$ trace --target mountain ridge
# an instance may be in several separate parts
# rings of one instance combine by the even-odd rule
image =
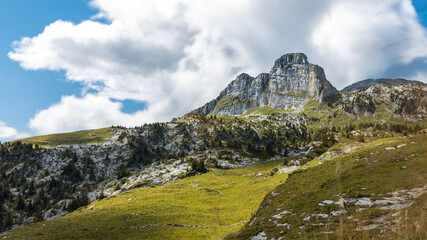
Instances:
[[[349,85],[342,89],[341,92],[348,93],[353,93],[357,91],[363,90],[375,85],[381,84],[390,85],[400,85],[408,83],[421,83],[423,82],[412,80],[407,80],[403,78],[389,79],[385,78],[382,78],[378,79],[368,79],[359,81]]]
[[[222,238],[231,231],[221,227],[228,226],[237,226],[250,220],[250,212],[257,208],[263,199],[259,196],[242,218],[229,218],[224,225],[221,215],[213,216],[206,208],[214,211],[226,192],[242,191],[234,186],[244,177],[248,188],[261,179],[267,180],[272,176],[282,183],[290,171],[292,175],[301,176],[297,169],[316,166],[326,160],[340,158],[350,153],[356,156],[366,150],[356,150],[374,141],[377,150],[385,157],[388,153],[382,144],[395,149],[387,139],[399,136],[399,145],[412,140],[413,135],[425,135],[427,123],[427,85],[419,82],[408,82],[404,84],[376,84],[355,92],[341,94],[327,81],[323,68],[310,63],[304,53],[284,54],[276,60],[270,72],[253,77],[245,73],[241,74],[222,91],[218,97],[202,107],[169,122],[148,124],[133,128],[117,127],[28,138],[13,142],[0,144],[0,226],[5,230],[26,224],[44,220],[53,220],[45,223],[53,233],[43,229],[31,230],[35,238],[45,239],[73,235],[61,231],[69,219],[75,219],[73,230],[86,237],[101,234],[98,229],[109,229],[118,236],[125,229],[133,234],[143,231],[146,237],[153,233],[148,228],[168,229],[167,237],[175,238],[173,227],[200,227],[203,217],[179,220],[183,210],[189,216],[196,216],[199,211],[205,211],[211,220],[207,229],[220,227]],[[199,202],[195,199],[196,208],[174,204],[174,199],[166,201],[173,206],[173,222],[169,216],[169,210],[164,210],[165,221],[159,221],[156,211],[149,210],[149,219],[133,202],[136,196],[144,206],[142,191],[131,190],[152,187],[153,191],[163,196],[162,188],[156,188],[173,182],[174,190],[185,196],[185,189],[191,188],[195,197],[198,191],[206,195],[206,200]],[[113,217],[87,222],[85,216],[96,219],[98,211],[98,204],[105,206],[103,214],[116,208],[107,204],[118,200],[123,208],[130,207],[124,212],[114,212],[118,219],[133,219],[132,224],[106,221]],[[17,232],[26,235],[28,230],[39,224],[4,232],[0,237],[15,238]],[[422,150],[416,150],[417,144],[412,144],[411,151],[404,152],[410,160],[415,159]],[[213,189],[207,177],[197,177],[213,171],[218,186]],[[164,209],[163,200],[150,202],[152,209]],[[252,197],[239,192],[239,201],[243,202]],[[220,178],[231,174],[236,182],[231,183]],[[193,179],[202,179],[205,186],[199,189]],[[248,234],[263,234],[247,225],[251,230]],[[166,236],[160,229],[154,236]],[[261,171],[255,164],[264,165]],[[82,223],[91,224],[88,230]],[[265,227],[265,223],[259,223],[257,227]],[[196,235],[182,235],[191,239]],[[167,192],[170,199],[176,195]],[[65,218],[55,219],[69,213]],[[237,171],[226,172],[240,167]],[[410,188],[417,187],[411,182]],[[264,234],[274,234],[266,230]],[[426,141],[417,139],[420,144]]]

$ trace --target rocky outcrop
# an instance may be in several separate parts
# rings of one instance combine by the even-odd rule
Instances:
[[[402,119],[408,121],[425,121],[427,112],[427,84],[416,81],[407,81],[402,84],[379,84],[373,85],[367,88],[344,94],[342,100],[342,106],[345,111],[358,117],[365,115],[371,115],[375,118],[380,119],[391,117],[395,119]]]
[[[275,61],[274,65],[269,73],[263,73],[254,78],[243,72],[224,89],[217,98],[209,102],[202,107],[195,110],[191,113],[202,114],[207,114],[211,113],[225,115],[240,115],[250,108],[267,106],[286,110],[301,107],[306,101],[313,100],[323,102],[335,101],[341,97],[340,93],[327,80],[324,70],[320,66],[309,63],[305,54],[301,53],[294,53],[284,55]]]
[[[352,93],[369,88],[369,87],[380,84],[391,85],[400,85],[408,83],[415,83],[413,82],[421,83],[421,82],[403,79],[404,78],[390,79],[382,78],[380,79],[368,79],[357,82],[350,85],[341,90],[341,92],[348,93]]]

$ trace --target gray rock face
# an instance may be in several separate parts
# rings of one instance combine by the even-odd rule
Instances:
[[[380,84],[391,85],[401,85],[407,83],[409,83],[416,82],[421,83],[417,81],[407,80],[402,78],[392,79],[388,79],[383,78],[379,79],[368,79],[357,82],[348,86],[341,90],[341,92],[348,93],[352,93],[369,88],[369,87]]]
[[[427,112],[427,84],[416,81],[407,81],[403,84],[378,84],[347,94],[343,96],[343,109],[347,112],[357,116],[370,115],[391,116],[397,119],[403,119],[409,121],[425,121]]]
[[[315,100],[321,102],[335,101],[341,97],[340,93],[327,81],[324,71],[320,66],[309,63],[305,54],[301,53],[294,53],[284,55],[275,61],[274,65],[269,73],[263,73],[254,78],[243,72],[224,89],[217,98],[209,102],[204,106],[193,111],[192,113],[201,114],[207,114],[211,113],[225,115],[239,115],[245,112],[248,108],[268,106],[274,108],[285,109],[285,110],[299,107],[309,100]]]

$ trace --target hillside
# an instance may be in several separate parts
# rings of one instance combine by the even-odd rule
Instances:
[[[213,169],[209,173],[188,178],[155,188],[141,188],[133,190],[96,202],[65,217],[53,220],[46,223],[41,223],[18,229],[7,236],[14,238],[27,237],[36,239],[59,238],[80,238],[101,239],[112,238],[119,239],[130,238],[139,239],[153,236],[157,238],[178,239],[198,238],[211,239],[218,239],[224,237],[227,233],[239,230],[255,210],[266,194],[286,179],[286,173],[269,176],[270,171],[275,168],[288,169],[282,166],[283,161],[276,160],[230,170]],[[58,231],[58,229],[68,229],[64,232]]]
[[[231,168],[258,162],[262,159],[267,159],[283,154],[287,151],[298,152],[308,148],[306,139],[307,135],[303,117],[282,115],[263,120],[248,118],[238,119],[199,115],[189,115],[168,123],[157,123],[129,129],[118,127],[108,128],[113,136],[94,143],[84,143],[88,134],[80,132],[31,138],[0,145],[1,169],[0,173],[3,208],[2,214],[7,215],[11,209],[14,213],[14,223],[32,222],[57,218],[100,198],[114,195],[131,188],[146,186],[156,186],[197,173],[190,170],[192,165],[202,161],[208,166]],[[82,144],[63,144],[70,139],[75,142],[82,138]],[[25,203],[18,207],[16,203],[24,201],[18,199],[25,199]],[[47,142],[49,146],[41,147],[41,142]],[[274,131],[267,126],[274,127]],[[103,132],[93,130],[89,132]]]
[[[299,167],[293,165],[298,161],[304,162],[305,154],[228,170],[209,168],[209,173],[187,178],[162,186],[151,188],[137,188],[96,202],[61,218],[19,228],[3,236],[7,238],[29,238],[33,239],[76,238],[104,239],[108,237],[123,239],[141,238],[140,236],[171,239],[219,239],[239,230],[247,221],[248,223],[238,236],[231,235],[227,238],[247,239],[252,236],[267,234],[268,238],[282,236],[300,236],[311,238],[319,234],[351,236],[356,238],[377,236],[378,231],[390,228],[399,228],[400,234],[423,234],[416,224],[407,226],[402,214],[408,211],[422,228],[427,226],[425,222],[421,222],[424,218],[412,212],[425,206],[426,179],[427,165],[425,161],[427,153],[423,147],[427,142],[426,132],[416,135],[404,136],[395,132],[393,138],[365,137],[362,143],[358,137],[347,139],[344,130],[336,135],[340,141],[319,157]],[[388,134],[388,131],[357,129],[354,134]],[[401,219],[402,226],[392,226],[393,219]],[[392,231],[381,232],[391,238]],[[286,175],[293,172],[288,180]],[[392,150],[393,157],[389,158]],[[261,202],[261,207],[256,211]]]
[[[421,135],[406,137],[398,137],[383,139],[371,138],[363,143],[338,143],[331,152],[341,152],[350,145],[356,149],[351,152],[317,160],[315,167],[305,169],[293,174],[289,179],[266,196],[259,209],[244,228],[236,235],[229,235],[226,239],[247,239],[254,236],[258,236],[262,239],[277,239],[281,237],[300,239],[322,237],[348,239],[394,239],[398,238],[407,239],[426,239],[427,220],[425,210],[427,206],[427,151],[424,147],[427,143],[427,137],[425,133]]]
[[[0,213],[3,239],[72,239],[79,238],[104,239],[113,236],[118,239],[140,238],[193,239],[249,238],[260,239],[336,237],[372,239],[380,235],[391,239],[391,232],[397,232],[408,238],[422,236],[426,224],[414,214],[413,223],[400,216],[421,210],[425,203],[427,155],[425,148],[427,133],[427,85],[416,81],[391,82],[383,81],[379,84],[354,84],[366,86],[355,91],[339,92],[327,80],[322,67],[309,63],[304,53],[285,54],[276,61],[271,71],[254,78],[242,73],[222,91],[218,97],[202,107],[169,122],[149,124],[132,128],[117,126],[107,128],[29,138],[0,145]]]

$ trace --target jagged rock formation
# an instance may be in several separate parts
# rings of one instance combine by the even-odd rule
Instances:
[[[320,66],[309,63],[305,54],[301,53],[292,53],[284,55],[275,61],[274,65],[269,73],[263,73],[254,78],[247,74],[242,73],[223,90],[217,98],[209,102],[204,106],[193,111],[193,113],[202,114],[207,114],[211,113],[225,115],[238,115],[244,113],[248,108],[268,106],[273,108],[290,109],[299,107],[309,100],[315,100],[321,102],[335,101],[341,97],[340,93],[336,89],[331,83],[327,81],[324,70]]]
[[[396,81],[383,79],[385,81],[378,81],[378,83],[364,89],[354,90],[355,88],[350,88],[353,93],[345,95],[343,98],[343,107],[346,112],[354,114],[358,116],[369,114],[376,114],[378,108],[382,110],[379,112],[385,116],[392,116],[396,118],[404,119],[412,121],[424,120],[427,113],[427,85],[421,82],[415,81],[409,81],[401,79]],[[367,81],[365,80],[352,85],[361,86],[356,84]],[[383,84],[386,82],[390,84]]]
[[[357,82],[350,85],[341,90],[341,92],[348,93],[352,93],[369,88],[369,87],[380,84],[391,85],[401,85],[407,83],[411,83],[416,82],[421,83],[417,81],[407,80],[402,78],[392,79],[380,78],[382,79],[368,79]]]

